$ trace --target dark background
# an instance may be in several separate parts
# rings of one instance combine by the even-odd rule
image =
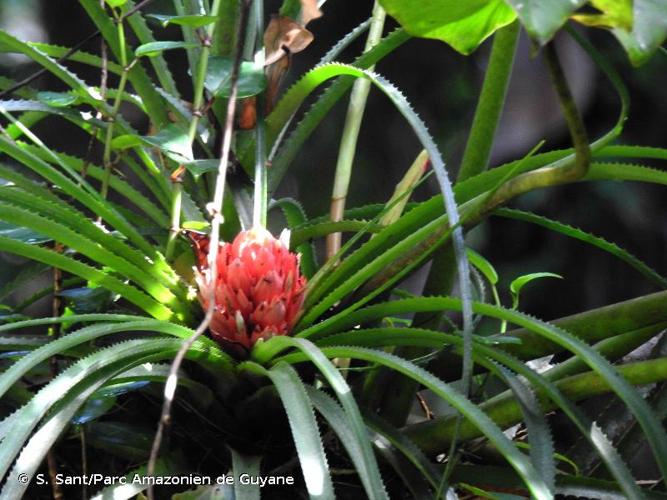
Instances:
[[[522,309],[548,319],[656,291],[655,287],[628,266],[596,248],[524,223],[493,218],[469,233],[468,241],[498,268],[504,298],[509,281],[521,274],[540,271],[560,273],[565,280],[544,280],[528,287],[522,297]],[[491,41],[487,41],[472,57],[462,57],[442,42],[412,39],[378,65],[377,71],[399,86],[428,125],[440,148],[454,178],[470,125]],[[548,189],[522,196],[511,205],[564,221],[618,243],[663,273],[667,272],[665,208],[667,204],[664,187],[640,184],[601,182]],[[522,157],[541,140],[546,138],[545,150],[568,146],[567,133],[539,56],[531,57],[527,37],[522,36],[504,115],[500,125],[491,164],[495,165]],[[409,126],[378,91],[371,91],[358,148],[348,206],[386,201],[420,148]],[[666,147],[667,106],[665,99],[667,56],[659,52],[643,68],[632,68],[620,46],[608,32],[586,30],[587,35],[622,74],[632,96],[631,113],[621,142]],[[310,216],[326,214],[347,100],[342,100],[324,121],[298,157],[280,192],[301,198]],[[0,26],[22,38],[71,46],[95,30],[76,0],[0,0]],[[591,138],[599,137],[614,124],[620,104],[609,83],[569,37],[559,37],[559,49]],[[289,79],[296,78],[319,60],[333,43],[370,15],[372,1],[330,0],[324,7],[325,16],[309,25],[316,41],[304,52],[295,57]],[[36,131],[54,148],[83,155],[88,142],[82,134],[59,121],[45,121]],[[26,60],[11,56],[1,56],[0,73],[18,79],[36,69]],[[185,96],[190,94],[183,58],[169,59]],[[0,264],[0,283],[13,274],[17,260],[8,256]],[[99,82],[99,74],[88,67],[72,66],[91,85]],[[39,88],[62,89],[61,83],[46,75],[35,83]],[[170,1],[156,0],[148,11],[171,14]],[[176,39],[180,32],[153,26],[158,39]],[[347,51],[343,59],[348,62],[362,49],[363,39]],[[416,193],[421,200],[438,191],[432,183]],[[267,2],[267,14],[277,10],[278,2]],[[84,50],[99,52],[99,42],[92,42]],[[395,24],[388,20],[388,30]]]

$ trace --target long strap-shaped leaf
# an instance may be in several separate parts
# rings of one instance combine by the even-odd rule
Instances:
[[[50,165],[34,155],[24,150],[15,143],[0,135],[0,151],[7,154],[46,180],[62,189],[67,195],[71,196],[94,213],[100,216],[125,236],[142,251],[154,261],[160,261],[160,256],[155,249],[132,225],[97,194],[84,189]]]
[[[523,421],[527,429],[531,460],[534,466],[547,483],[551,490],[554,491],[556,470],[554,459],[554,444],[548,423],[535,395],[527,385],[512,373],[502,368],[496,371],[513,393],[522,411]]]
[[[50,408],[55,404],[77,384],[83,381],[100,370],[126,357],[159,353],[164,355],[161,359],[166,359],[180,348],[181,342],[176,339],[144,340],[130,340],[99,351],[79,361],[61,373],[35,395],[28,403],[5,420],[11,421],[11,432],[5,433],[0,451],[0,478],[5,476],[9,467],[29,435]],[[190,357],[210,356],[213,351],[196,342],[188,353]],[[126,366],[115,374],[129,368]]]
[[[136,288],[100,270],[57,252],[5,237],[0,237],[0,250],[18,255],[58,268],[104,287],[113,292],[117,293],[127,300],[155,318],[166,320],[176,316],[172,310]]]
[[[462,231],[459,225],[459,215],[450,181],[443,161],[436,145],[423,122],[414,111],[404,96],[391,84],[383,78],[375,73],[352,66],[337,64],[331,64],[318,67],[310,72],[284,96],[274,111],[278,117],[284,113],[291,116],[306,95],[310,94],[315,88],[328,79],[343,75],[348,75],[367,79],[380,89],[392,102],[412,127],[414,132],[427,152],[442,192],[449,225],[453,228],[452,239],[456,257],[460,291],[463,301],[464,333],[467,337],[471,334],[472,318],[470,303],[472,296],[468,265]],[[266,120],[270,127],[271,116]]]
[[[348,420],[360,448],[363,466],[360,470],[361,478],[367,493],[370,499],[389,499],[386,491],[373,452],[364,422],[351,390],[347,383],[337,369],[317,347],[309,341],[285,336],[277,336],[272,339],[272,344],[278,344],[277,349],[296,348],[312,361],[326,379],[346,412]]]
[[[246,362],[239,365],[239,369],[246,369],[269,377],[276,388],[281,399],[287,415],[300,462],[303,475],[310,498],[314,499],[333,500],[335,496],[325,453],[320,434],[310,401],[303,383],[294,369],[286,363],[278,363],[269,370],[253,362]]]
[[[629,470],[618,453],[598,426],[590,421],[587,416],[568,400],[555,384],[526,366],[523,362],[516,359],[502,350],[488,346],[485,339],[477,337],[473,352],[476,362],[498,375],[498,368],[493,361],[501,363],[524,377],[562,409],[598,452],[629,498],[642,498],[640,493]],[[337,345],[352,345],[377,348],[391,346],[411,345],[437,348],[449,343],[460,348],[463,344],[460,336],[435,331],[411,328],[378,328],[374,329],[355,330],[330,336],[320,341],[320,346],[324,348]],[[419,429],[423,427],[439,428],[438,419],[409,427],[408,434],[413,438],[428,451],[435,453],[450,440],[456,425],[453,417],[448,428],[447,440],[442,432],[428,434],[427,438],[422,438],[424,432]],[[458,432],[458,436],[477,437],[483,433],[473,431],[479,428],[473,423],[464,421]],[[293,363],[306,360],[300,352],[281,357],[283,361]],[[491,411],[491,403],[486,403],[480,406],[485,411]],[[507,423],[518,422],[519,413],[517,419]]]
[[[261,492],[259,484],[251,481],[249,485],[239,480],[240,474],[246,474],[252,477],[256,477],[260,476],[261,455],[253,455],[251,456],[242,454],[230,447],[232,458],[232,465],[235,479],[234,490],[234,494],[235,500],[260,500]]]
[[[334,357],[357,359],[380,364],[411,378],[428,388],[455,408],[467,419],[475,424],[493,444],[523,479],[533,495],[539,499],[549,499],[553,497],[547,485],[534,468],[530,462],[489,418],[474,404],[450,386],[418,366],[406,360],[390,354],[370,349],[340,346],[342,347],[327,347],[322,349],[323,354],[330,358]],[[277,359],[276,363],[281,365],[285,363]]]
[[[273,192],[286,172],[293,159],[302,150],[302,146],[320,122],[327,116],[329,111],[346,93],[353,84],[352,79],[340,79],[328,88],[312,106],[290,135],[284,146],[273,163],[269,173],[269,191]],[[363,68],[369,68],[411,38],[403,29],[398,29],[384,38],[374,47],[355,60],[354,65]],[[275,121],[275,134],[280,134],[284,126],[292,118],[289,114]]]
[[[180,304],[174,293],[157,279],[149,274],[143,269],[117,255],[103,246],[98,242],[80,234],[64,225],[46,217],[0,200],[0,219],[15,224],[28,228],[62,243],[68,247],[88,257],[102,266],[108,266],[116,273],[133,281],[156,300],[174,310],[186,310]],[[150,264],[145,260],[144,267]]]
[[[4,31],[0,30],[0,50],[22,53],[38,64],[42,66],[70,87],[85,101],[97,107],[102,106],[106,111],[110,111],[110,107],[106,106],[93,95],[86,84],[75,75],[39,50],[25,42],[21,41]]]
[[[161,209],[131,185],[118,176],[111,176],[109,180],[109,187],[121,195],[138,208],[143,211],[160,226],[168,227],[168,218],[165,211]],[[60,152],[52,151],[56,156],[68,164],[79,173],[83,171],[85,161],[79,158]],[[87,163],[87,173],[92,179],[101,180],[103,177],[104,169],[93,164]],[[41,150],[31,145],[20,143],[22,147],[31,152],[45,161],[52,162],[52,159]],[[151,189],[153,183],[150,183],[145,186]]]
[[[28,474],[28,479],[32,477],[46,454],[81,405],[103,384],[117,375],[143,363],[170,359],[180,347],[180,341],[173,339],[152,340],[147,339],[117,344],[83,359],[66,371],[75,373],[75,378],[80,378],[81,382],[65,392],[59,392],[62,388],[58,376],[36,395],[33,401],[43,396],[47,399],[47,394],[56,398],[54,406],[48,405],[44,411],[50,409],[47,421],[35,434],[21,452],[9,477],[19,473]],[[0,494],[1,498],[16,498],[13,493],[21,493],[27,488],[28,482],[9,480]],[[32,418],[36,424],[41,418],[39,414],[39,406],[35,405],[36,411],[31,412],[27,411],[32,401],[22,410],[21,421],[27,425]],[[197,359],[208,354],[198,346],[187,354],[188,358]],[[5,446],[13,443],[7,439],[0,454],[0,460],[4,459],[4,455],[11,451]],[[93,357],[104,355],[104,359],[92,363]],[[80,377],[78,371],[86,374]]]
[[[62,318],[49,318],[25,321],[0,326],[0,331],[31,327],[59,322],[106,321],[117,321],[117,323],[105,323],[88,326],[54,340],[24,356],[0,375],[0,398],[14,384],[22,378],[30,370],[42,362],[84,343],[115,333],[144,331],[168,334],[182,339],[187,338],[193,334],[192,330],[176,324],[150,319],[119,315],[79,315]],[[226,371],[232,364],[231,358],[218,349],[213,341],[204,337],[199,340],[199,344],[217,352],[222,364],[226,364]]]
[[[634,268],[657,285],[663,288],[667,288],[667,278],[662,276],[641,260],[622,248],[613,243],[609,242],[602,238],[566,224],[533,213],[520,210],[505,208],[494,210],[493,215],[533,223],[568,236],[590,244],[599,248],[619,258]]]
[[[597,352],[585,343],[564,330],[519,312],[488,304],[476,302],[472,305],[475,313],[506,321],[525,328],[548,340],[565,348],[579,357],[603,378],[634,414],[645,433],[664,477],[667,477],[667,437],[661,424],[656,418],[649,406],[633,387],[621,377],[611,364]],[[462,307],[461,301],[457,299],[440,297],[407,299],[394,302],[400,304],[399,309],[403,311],[421,312],[431,310],[455,310],[460,311]],[[391,302],[387,306],[392,307]]]

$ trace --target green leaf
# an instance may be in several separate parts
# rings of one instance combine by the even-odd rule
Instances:
[[[467,248],[467,255],[469,260],[471,264],[481,272],[491,285],[496,285],[498,282],[498,275],[494,267],[488,260],[472,249]]]
[[[205,159],[201,160],[195,160],[184,163],[184,165],[188,171],[192,174],[195,179],[197,179],[203,175],[210,172],[217,172],[219,168],[220,161],[216,159]]]
[[[574,11],[586,3],[586,0],[506,0],[514,9],[528,33],[542,44],[548,42],[559,28],[563,25]]]
[[[211,57],[209,60],[205,84],[206,89],[210,92],[219,97],[229,97],[231,90],[231,79],[233,63],[232,58],[222,57]],[[266,77],[263,69],[252,62],[242,62],[237,85],[239,98],[254,96],[262,92],[266,86]]]
[[[111,148],[116,149],[122,150],[142,145],[141,137],[133,134],[127,134],[116,136],[111,142]]]
[[[246,362],[238,367],[267,376],[271,379],[281,399],[288,418],[307,489],[311,498],[333,499],[335,496],[326,457],[319,430],[308,394],[304,385],[296,371],[288,363],[277,363],[269,370],[253,362]]]
[[[414,0],[381,0],[380,2],[387,12],[398,21],[409,34],[417,37],[437,39],[446,42],[462,54],[471,54],[481,43],[498,29],[511,23],[516,17],[514,11],[502,0],[448,0],[415,2]]]
[[[667,3],[662,0],[633,0],[633,23],[631,33],[618,27],[612,31],[625,48],[633,65],[638,66],[646,62],[667,38]]]
[[[33,245],[38,245],[53,240],[49,237],[25,227],[16,225],[6,222],[0,221],[0,237],[5,237]]]
[[[502,208],[495,211],[492,215],[496,215],[522,221],[530,222],[590,244],[611,254],[624,261],[660,287],[667,288],[667,278],[662,276],[642,261],[622,248],[601,238],[577,228],[562,223],[536,214],[514,209]]]
[[[39,101],[50,106],[57,107],[66,107],[75,104],[79,100],[79,96],[75,95],[71,93],[63,92],[53,92],[43,91],[38,93],[37,97]]]
[[[344,378],[328,359],[316,346],[306,339],[299,339],[286,336],[275,336],[261,346],[265,348],[269,346],[275,349],[290,347],[295,347],[306,355],[324,376],[345,410],[347,423],[355,437],[360,455],[358,471],[367,493],[369,499],[388,499],[386,491],[371,447],[367,430],[356,402],[351,390]],[[257,355],[262,347],[253,351],[253,355]]]
[[[113,8],[121,7],[126,4],[128,0],[105,0],[108,5]]]
[[[76,413],[71,420],[72,424],[81,425],[87,423],[100,417],[107,413],[116,404],[116,397],[113,396],[97,397],[92,396]]]
[[[69,306],[78,314],[85,314],[98,312],[102,312],[108,308],[112,301],[112,294],[104,288],[99,287],[93,288],[84,287],[61,291],[58,295],[66,298]]]
[[[159,41],[157,42],[149,42],[138,47],[135,51],[135,56],[140,57],[144,56],[153,57],[157,56],[162,52],[167,50],[196,48],[200,45],[197,44],[178,41]]]
[[[191,144],[188,137],[188,131],[183,126],[175,124],[171,124],[160,130],[157,134],[150,136],[144,136],[141,138],[145,143],[158,148],[175,161],[179,163],[187,163],[193,161],[193,154]]]
[[[526,485],[535,497],[541,499],[551,498],[548,487],[529,461],[490,419],[478,407],[450,386],[413,363],[393,355],[383,352],[369,349],[348,347],[329,347],[321,350],[328,357],[338,357],[362,360],[372,363],[379,363],[417,381],[453,406],[467,419],[473,421],[475,426],[479,428],[505,458],[524,479]],[[284,361],[277,358],[276,366],[283,365]]]
[[[163,27],[166,27],[171,24],[186,26],[193,28],[200,28],[216,21],[216,17],[207,15],[191,15],[175,16],[167,15],[149,14],[148,17],[158,20]]]
[[[260,500],[260,488],[259,484],[243,484],[239,479],[241,474],[247,474],[252,477],[256,477],[260,475],[261,455],[246,455],[241,453],[230,447],[232,457],[233,469],[235,479],[234,490],[234,496],[235,500]]]
[[[578,22],[587,26],[613,28],[618,28],[628,31],[632,31],[633,19],[633,0],[591,0],[591,4],[601,11],[601,13],[589,13],[575,14],[572,18]]]
[[[559,275],[554,273],[544,272],[540,272],[536,273],[532,273],[520,276],[512,281],[510,284],[510,289],[513,299],[514,303],[513,307],[518,307],[519,295],[522,288],[529,283],[535,280],[545,278],[554,278],[563,279],[563,277]]]

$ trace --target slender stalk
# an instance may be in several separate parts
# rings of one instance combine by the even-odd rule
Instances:
[[[463,181],[480,173],[487,169],[492,148],[497,128],[504,105],[506,94],[512,71],[516,49],[520,31],[520,24],[518,20],[500,30],[495,34],[492,48],[482,88],[458,175],[458,181]]]
[[[222,209],[227,170],[231,148],[238,87],[238,80],[247,25],[248,12],[253,0],[242,0],[239,16],[239,27],[237,31],[237,41],[231,78],[231,92],[229,96],[218,170],[213,201],[208,206],[212,218],[209,251],[208,255],[209,269],[208,283],[210,284],[208,291],[208,306],[204,318],[192,336],[183,342],[171,365],[164,392],[164,400],[160,418],[152,446],[148,464],[147,473],[149,477],[154,475],[156,462],[159,454],[162,438],[166,428],[170,424],[171,414],[171,409],[178,381],[178,371],[189,349],[194,343],[207,329],[212,319],[215,308],[215,289],[213,285],[217,280],[217,260],[222,219]],[[154,499],[153,484],[148,488],[148,496],[150,500]]]
[[[113,138],[115,122],[119,112],[122,101],[122,97],[128,80],[129,72],[132,66],[128,65],[124,25],[121,17],[117,17],[119,20],[117,27],[120,50],[120,61],[123,68],[117,92],[111,112],[107,119],[108,123],[104,144],[103,161],[103,165],[105,170],[100,191],[102,198],[107,199],[110,178],[113,166],[111,158],[111,143]]]
[[[358,79],[353,86],[340,145],[332,195],[330,213],[332,221],[340,221],[343,216],[351,176],[352,166],[354,160],[359,133],[371,84],[367,79]],[[369,32],[364,52],[371,50],[381,39],[386,13],[377,0],[374,5]],[[337,254],[340,249],[342,238],[341,233],[333,233],[327,236],[327,257],[330,258]]]
[[[575,150],[575,157],[573,161],[563,164],[558,164],[545,167],[519,175],[499,188],[495,194],[488,201],[482,212],[487,213],[492,209],[521,194],[538,188],[554,186],[578,180],[586,176],[591,160],[591,152],[586,130],[569,87],[553,43],[549,43],[544,49],[544,57],[554,88],[558,95],[561,106],[572,140]]]
[[[257,96],[256,108],[257,118],[255,130],[256,140],[253,209],[253,227],[266,227],[268,204],[268,189],[267,158],[265,132],[265,99],[263,95]],[[255,30],[255,46],[254,62],[259,67],[265,67],[265,53],[263,45],[264,21],[264,11],[262,2],[255,2],[253,6],[253,14]]]
[[[212,41],[217,23],[211,23],[205,30],[202,39],[202,48],[199,57],[196,74],[194,80],[194,93],[192,109],[193,117],[188,130],[188,141],[191,147],[196,138],[198,126],[203,115],[205,82],[211,50]],[[172,177],[172,182],[171,225],[170,231],[165,252],[165,257],[169,262],[172,258],[180,229],[180,220],[182,208],[182,184],[179,176]],[[214,0],[211,9],[210,15],[217,17],[220,12],[221,0]]]

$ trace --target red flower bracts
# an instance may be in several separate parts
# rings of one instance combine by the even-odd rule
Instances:
[[[288,335],[299,317],[303,303],[306,280],[299,272],[299,256],[289,251],[289,233],[285,232],[276,240],[266,229],[254,228],[238,234],[232,243],[220,243],[217,261],[217,279],[215,285],[215,309],[210,328],[213,338],[219,341],[227,341],[240,344],[247,348],[251,347],[260,339],[267,339],[275,335]],[[210,273],[208,261],[209,236],[197,233],[187,232],[195,247],[196,259],[196,279],[199,289],[199,300],[203,308],[207,310],[210,293]]]

